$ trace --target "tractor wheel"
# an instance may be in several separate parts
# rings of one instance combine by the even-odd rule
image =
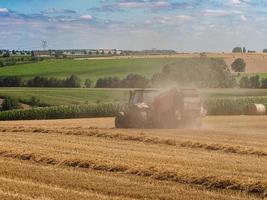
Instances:
[[[136,128],[140,129],[145,128],[147,121],[147,114],[148,113],[144,112],[138,110],[132,114],[131,117],[131,128]]]
[[[124,113],[125,112],[122,112],[118,113],[118,114],[115,119],[115,127],[118,128],[126,128],[127,126],[127,122],[126,117]]]

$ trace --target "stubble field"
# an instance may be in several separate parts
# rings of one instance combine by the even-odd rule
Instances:
[[[207,199],[263,199],[267,197],[267,117],[229,116],[206,117],[203,129],[163,130],[133,130],[114,129],[114,118],[62,120],[0,122],[0,199],[179,199],[188,200],[194,199],[198,200]]]

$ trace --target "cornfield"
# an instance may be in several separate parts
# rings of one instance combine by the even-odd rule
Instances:
[[[98,117],[108,117],[115,116],[117,112],[121,109],[122,106],[117,104],[97,104],[93,105],[87,104],[82,105],[59,106],[57,106],[40,108],[36,108],[25,110],[14,110],[2,112],[0,112],[0,120],[16,120],[49,119],[60,119],[75,118]]]
[[[233,97],[231,98],[207,98],[203,100],[204,107],[207,109],[207,114],[210,115],[243,115],[247,114],[247,107],[251,104],[258,103],[263,104],[267,107],[267,97]]]
[[[51,107],[35,108],[27,110],[12,110],[8,111],[0,112],[0,120],[14,120],[51,119],[61,119],[76,118],[99,117],[113,117],[117,113],[123,109],[123,104],[83,104],[81,105],[75,105],[55,106]],[[247,113],[247,109],[248,105],[255,103],[259,103],[264,104],[267,108],[267,97],[236,97],[232,98],[207,98],[203,99],[203,103],[208,115],[243,115]]]

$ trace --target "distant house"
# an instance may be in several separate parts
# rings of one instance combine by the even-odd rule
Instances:
[[[36,57],[51,57],[51,52],[49,51],[33,51],[33,56]]]

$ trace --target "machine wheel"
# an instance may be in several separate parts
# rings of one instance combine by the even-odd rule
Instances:
[[[131,128],[145,128],[147,121],[147,114],[148,113],[144,112],[138,110],[132,114],[131,119]]]
[[[127,126],[127,120],[124,112],[120,112],[120,114],[119,112],[115,119],[115,127],[118,128],[126,128]]]

